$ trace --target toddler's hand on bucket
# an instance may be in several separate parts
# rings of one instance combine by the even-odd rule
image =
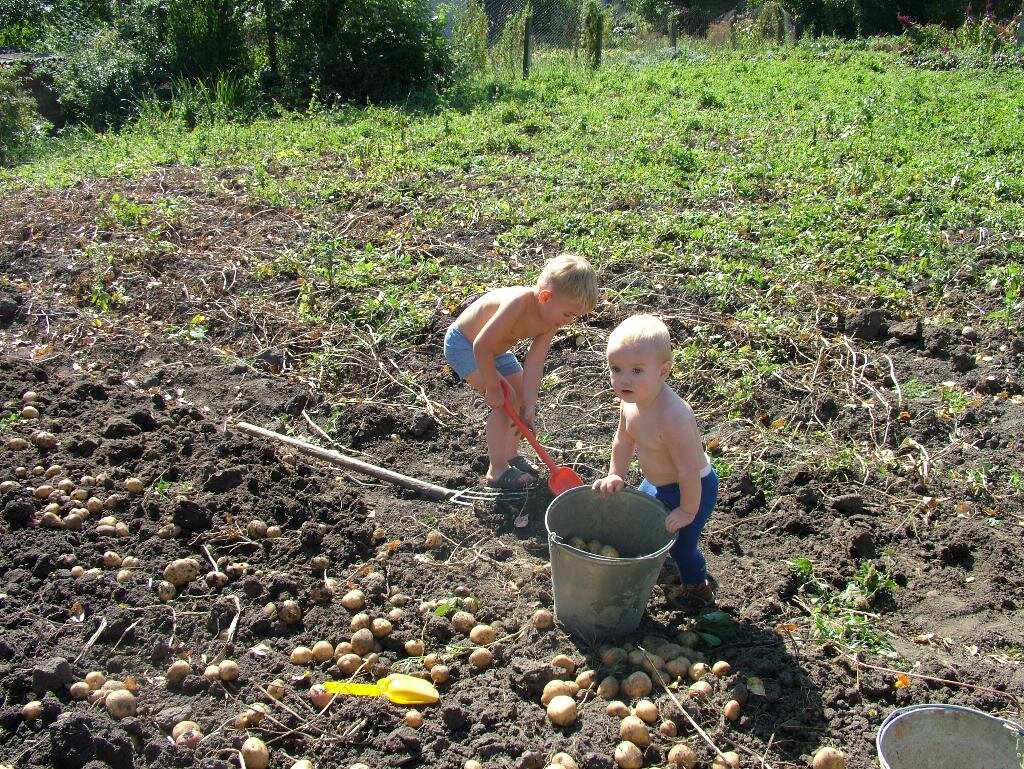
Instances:
[[[620,476],[612,474],[598,480],[593,483],[592,488],[604,495],[608,495],[620,491],[624,488],[624,481]]]
[[[665,525],[668,532],[673,533],[691,524],[696,517],[696,511],[692,513],[686,513],[681,508],[677,507],[669,513],[666,519]]]

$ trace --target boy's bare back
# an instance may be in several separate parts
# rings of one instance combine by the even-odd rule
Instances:
[[[513,286],[492,290],[477,299],[461,313],[455,322],[470,342],[475,342],[482,331],[487,330],[487,347],[496,352],[510,349],[524,339],[531,339],[554,332],[555,328],[544,321],[539,312],[535,288],[523,286]]]

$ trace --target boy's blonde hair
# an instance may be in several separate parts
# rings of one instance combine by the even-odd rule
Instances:
[[[620,323],[610,334],[608,340],[608,349],[627,347],[650,347],[658,354],[663,362],[672,360],[672,345],[670,332],[664,322],[655,316],[648,314],[639,314],[631,316]]]
[[[537,280],[537,285],[572,299],[580,304],[584,314],[593,311],[598,301],[597,277],[593,268],[587,260],[573,254],[563,254],[547,262]]]

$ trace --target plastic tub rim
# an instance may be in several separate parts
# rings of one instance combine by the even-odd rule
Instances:
[[[884,718],[876,736],[875,744],[880,765],[885,769],[891,768],[888,761],[882,752],[882,742],[888,729],[897,721],[903,717],[916,712],[931,710],[956,711],[973,716],[981,716],[987,719],[998,722],[1002,726],[1017,733],[1019,740],[1024,740],[1024,727],[1014,722],[971,707],[940,703],[921,703],[894,709]]]

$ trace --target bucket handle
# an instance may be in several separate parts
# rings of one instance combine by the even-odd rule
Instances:
[[[879,728],[879,735],[883,732],[889,724],[908,712],[932,709],[952,710],[974,714],[981,714],[1001,722],[1004,727],[1017,733],[1019,739],[1024,739],[1024,727],[1012,721],[968,707],[941,703],[924,703],[895,709],[886,716]]]

